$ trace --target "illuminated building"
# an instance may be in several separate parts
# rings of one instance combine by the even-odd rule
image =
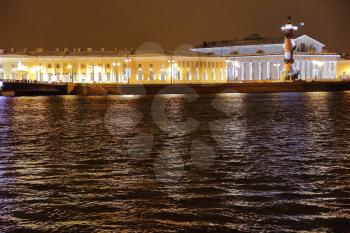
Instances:
[[[201,46],[195,47],[192,51],[219,56],[226,56],[230,62],[228,66],[228,79],[234,81],[246,81],[269,80],[279,80],[283,71],[284,63],[283,38],[264,38],[257,34],[253,34],[241,40],[205,42]],[[296,50],[294,54],[295,68],[300,71],[299,78],[303,80],[313,80],[334,79],[338,78],[337,73],[337,64],[340,59],[338,54],[328,52],[324,44],[306,35],[304,35],[295,39]]]
[[[276,81],[280,80],[284,65],[283,38],[272,39],[264,38],[254,34],[242,40],[211,42],[205,43],[201,46],[191,49],[187,55],[172,55],[151,53],[137,54],[130,52],[125,52],[121,54],[116,51],[85,49],[67,49],[48,52],[43,49],[18,51],[12,50],[8,52],[0,49],[0,80],[18,80],[44,82],[104,83],[133,84],[189,84],[239,82]],[[296,50],[294,55],[295,61],[294,66],[300,73],[299,78],[303,80],[321,80],[338,79],[344,73],[338,70],[339,55],[335,53],[329,53],[323,44],[305,35],[295,39]]]
[[[63,82],[86,83],[107,83],[130,84],[167,84],[196,83],[217,83],[226,82],[226,62],[224,57],[212,56],[173,56],[161,54],[127,55],[119,55],[113,51],[94,51],[91,49],[84,51],[66,52],[45,52],[41,49],[34,52],[23,54],[0,54],[0,79],[13,80],[22,80],[42,82]]]

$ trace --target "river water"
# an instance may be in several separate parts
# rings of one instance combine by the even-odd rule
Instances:
[[[0,98],[0,232],[310,232],[350,232],[350,92],[334,93],[245,94],[133,96],[77,97],[78,96]]]

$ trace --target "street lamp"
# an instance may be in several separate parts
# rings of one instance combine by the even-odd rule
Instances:
[[[127,65],[126,75],[127,77],[127,84],[131,83],[130,82],[130,73],[131,73],[129,69],[131,69],[129,67],[129,63],[131,63],[131,59],[127,57],[125,60],[124,60]]]
[[[170,72],[171,80],[171,84],[173,84],[173,72],[174,66],[175,64],[176,66],[175,61],[172,57],[168,60],[168,62],[170,65]]]
[[[120,71],[119,68],[120,70],[120,63],[119,62],[115,63],[117,62],[113,62],[112,65],[114,68],[116,83],[117,83],[119,79],[119,75]]]
[[[25,72],[27,71],[27,67],[20,62],[18,62],[17,69],[17,71],[19,71],[22,77],[22,81],[23,81]]]
[[[72,84],[73,82],[73,67],[70,63],[67,67],[70,71],[70,77]]]

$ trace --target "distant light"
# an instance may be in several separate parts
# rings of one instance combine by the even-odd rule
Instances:
[[[304,26],[305,24],[306,23],[302,22],[301,21],[300,26]]]
[[[4,82],[0,81],[0,90],[3,86],[3,83]]]

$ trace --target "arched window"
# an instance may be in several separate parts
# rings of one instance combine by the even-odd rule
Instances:
[[[199,75],[200,77],[198,67],[195,72],[195,77],[194,78],[197,82],[199,79]]]
[[[208,80],[208,75],[206,71],[203,73],[203,80],[206,81]]]
[[[143,79],[143,73],[142,68],[139,68],[137,74],[137,81],[142,81]]]
[[[216,80],[215,70],[213,69],[212,68],[211,76],[211,80],[214,81]]]
[[[149,79],[150,81],[154,81],[154,73],[153,69],[150,69],[149,74]]]
[[[186,73],[186,79],[189,81],[192,79],[190,69],[188,69]]]
[[[224,74],[222,68],[220,71],[220,80],[223,81],[224,79]]]
[[[182,74],[180,69],[178,69],[176,75],[177,80],[180,80],[178,81],[182,80]]]
[[[160,79],[161,81],[165,81],[166,79],[166,73],[163,69],[160,74]]]

